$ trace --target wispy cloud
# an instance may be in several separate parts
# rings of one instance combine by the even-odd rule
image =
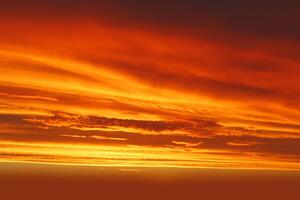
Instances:
[[[273,15],[270,6],[277,8],[283,6],[276,3],[272,5],[259,4],[260,9],[253,5],[231,1],[221,6],[209,2],[175,1],[171,4],[166,1],[150,1],[154,9],[148,9],[150,2],[130,2],[114,0],[109,3],[102,1],[44,1],[40,4],[33,0],[26,4],[13,4],[8,1],[3,3],[0,9],[0,151],[1,158],[15,160],[106,165],[134,165],[152,166],[154,160],[156,166],[165,165],[187,167],[227,167],[298,168],[300,148],[300,126],[299,43],[297,26],[295,5],[286,4],[281,14]],[[111,154],[101,161],[87,155],[106,152],[108,147]],[[236,13],[239,17],[233,16],[232,3],[237,4],[244,11]],[[50,143],[59,149],[59,153],[52,151],[46,154],[46,150],[51,150]],[[226,161],[234,155],[234,163]],[[126,149],[124,153],[118,151],[117,147]],[[71,152],[78,147],[76,155]],[[131,162],[130,157],[136,158],[135,162]],[[90,149],[97,145],[98,150]],[[245,162],[246,157],[253,161]],[[140,155],[145,148],[145,153]]]

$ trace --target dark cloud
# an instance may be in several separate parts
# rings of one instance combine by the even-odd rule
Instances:
[[[204,139],[205,141],[201,146],[202,148],[221,149],[230,149],[235,151],[246,152],[254,152],[259,153],[262,155],[280,155],[284,154],[288,156],[288,155],[296,157],[299,159],[300,151],[299,145],[300,143],[300,138],[267,138],[251,136],[244,135],[242,136],[216,136],[212,139]]]
[[[24,116],[19,115],[7,114],[0,114],[0,123],[7,124],[19,125],[20,124],[22,125],[23,124],[23,120]]]
[[[36,116],[5,115],[1,114],[0,117],[1,124],[8,124],[10,129],[21,130],[24,132],[9,132],[1,131],[1,140],[29,141],[42,142],[49,142],[84,143],[110,145],[131,144],[129,145],[150,146],[177,146],[181,147],[183,143],[193,144],[193,148],[217,150],[228,150],[234,152],[246,153],[253,152],[259,153],[262,155],[286,155],[296,158],[300,153],[300,139],[296,138],[280,137],[276,138],[272,137],[263,137],[262,132],[260,137],[256,136],[247,135],[250,131],[242,129],[239,130],[231,129],[233,133],[237,131],[243,133],[243,135],[220,135],[215,131],[221,131],[226,128],[212,122],[208,121],[180,122],[148,121],[115,119],[111,119],[103,117],[85,116],[78,116],[67,114],[58,114],[52,117],[39,117],[39,121]],[[112,131],[105,128],[114,127],[136,128],[141,130],[137,132],[125,131]],[[189,131],[195,133],[194,135],[188,135],[166,134],[169,131],[178,131],[180,130]],[[79,128],[93,128],[103,128],[103,130],[84,130]],[[144,134],[144,130],[155,131],[151,134]],[[111,140],[108,138],[123,138],[127,140]],[[35,121],[26,120],[31,118]],[[160,134],[163,130],[165,134]],[[101,138],[97,140],[97,136]]]
[[[103,128],[116,127],[131,128],[140,129],[141,133],[144,131],[150,131],[154,134],[159,133],[165,131],[184,131],[201,135],[201,134],[205,135],[210,134],[211,129],[216,129],[220,127],[217,123],[213,121],[201,120],[198,119],[194,121],[163,121],[126,119],[113,118],[90,116],[82,116],[70,114],[60,113],[55,113],[54,117],[38,118],[29,119],[29,121],[42,125],[53,127],[60,126],[70,128]]]

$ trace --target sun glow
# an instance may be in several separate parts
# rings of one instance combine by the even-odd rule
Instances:
[[[184,26],[166,28],[162,23],[147,26],[131,19],[129,24],[123,26],[121,21],[113,20],[114,16],[78,16],[74,13],[74,18],[58,17],[49,13],[50,18],[42,15],[40,21],[34,21],[34,13],[27,18],[12,17],[6,20],[1,18],[0,43],[0,161],[14,161],[80,165],[149,167],[226,168],[300,169],[300,109],[299,59],[289,56],[296,54],[295,45],[286,41],[285,46],[279,41],[262,40],[258,37],[250,38],[243,35],[243,41],[230,38],[224,29],[208,36],[192,25],[192,30]],[[248,39],[252,42],[249,48]],[[283,54],[281,48],[287,50]]]

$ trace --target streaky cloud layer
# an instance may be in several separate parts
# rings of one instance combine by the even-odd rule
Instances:
[[[299,34],[296,8],[300,5],[293,3],[265,5],[254,1],[246,4],[231,0],[219,6],[207,1],[153,1],[149,2],[133,1],[45,1],[26,0],[15,3],[5,0],[0,10],[0,161],[40,162],[61,164],[84,165],[140,167],[236,168],[300,170],[300,79]],[[277,14],[272,12],[278,8],[282,8]]]

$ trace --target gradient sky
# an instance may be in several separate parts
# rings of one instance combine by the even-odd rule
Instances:
[[[80,0],[69,1],[61,0],[23,0],[15,1],[3,0],[0,9],[0,161],[52,163],[74,165],[81,165],[141,167],[234,168],[300,170],[300,42],[300,2],[290,1],[275,1],[271,2],[227,0],[222,2],[189,0],[155,0],[147,1],[127,0],[112,0],[108,1]]]

